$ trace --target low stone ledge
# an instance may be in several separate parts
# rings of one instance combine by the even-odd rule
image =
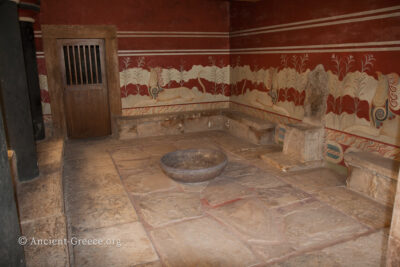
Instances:
[[[259,118],[254,117],[247,114],[236,111],[226,111],[222,113],[222,114],[229,119],[231,119],[237,121],[250,127],[258,131],[274,129],[275,128],[275,124],[269,121],[263,120]]]
[[[365,168],[371,171],[373,171],[389,178],[396,180],[398,179],[398,174],[400,166],[400,162],[392,159],[387,158],[368,152],[349,152],[344,155],[344,159],[346,163],[362,168]]]
[[[221,116],[223,110],[207,110],[203,111],[183,112],[174,113],[138,116],[126,116],[117,118],[118,136],[120,140],[143,137],[156,136],[181,134],[187,132],[197,132],[211,130],[222,130],[223,128],[224,121]]]
[[[349,174],[347,180],[347,187],[353,190],[372,198],[385,205],[393,206],[396,190],[397,180],[400,162],[395,160],[386,158],[372,153],[364,152],[350,152],[345,154],[344,159],[346,164],[349,168]]]
[[[243,113],[229,111],[224,108],[219,110],[211,110],[173,113],[157,115],[131,116],[118,118],[117,122],[119,139],[128,139],[152,136],[174,135],[192,132],[197,132],[213,130],[224,130],[239,138],[243,138],[255,144],[270,144],[274,142],[274,134],[275,124],[268,121],[262,120]]]

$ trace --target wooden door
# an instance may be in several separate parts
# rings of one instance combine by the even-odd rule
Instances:
[[[104,136],[111,134],[111,127],[109,106],[104,53],[104,39],[58,39],[62,70],[64,92],[63,94],[66,119],[68,138],[84,138]]]

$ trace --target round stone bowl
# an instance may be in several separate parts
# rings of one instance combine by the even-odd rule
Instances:
[[[206,181],[214,178],[221,174],[221,173],[226,166],[228,161],[226,156],[222,151],[211,149],[189,149],[185,150],[179,150],[165,154],[160,161],[161,167],[166,174],[173,179],[181,182],[192,183]]]

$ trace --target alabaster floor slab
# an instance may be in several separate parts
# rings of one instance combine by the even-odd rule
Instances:
[[[257,146],[220,131],[116,141],[109,139],[66,143],[63,180],[68,220],[73,235],[80,238],[120,239],[125,246],[119,248],[114,246],[77,246],[73,248],[75,266],[224,266],[268,266],[273,263],[281,266],[379,266],[386,253],[384,243],[388,235],[380,228],[388,226],[390,216],[385,207],[370,199],[361,196],[345,188],[345,177],[323,168],[313,170],[284,173],[265,164],[258,156],[278,151],[280,146]],[[159,161],[162,155],[175,149],[211,147],[222,149],[230,161],[222,174],[215,179],[201,183],[178,183],[166,176],[160,168]]]
[[[173,151],[179,149],[173,144],[164,143],[160,145],[145,145],[147,144],[140,145],[140,148],[145,152],[148,154],[155,156],[158,155],[160,156]]]
[[[162,157],[156,156],[149,156],[146,154],[142,154],[143,158],[131,159],[127,159],[123,160],[123,159],[118,160],[114,159],[114,161],[119,173],[122,177],[133,174],[142,174],[162,172],[160,166],[160,158]]]
[[[362,225],[352,218],[332,208],[327,205],[312,199],[286,206],[278,208],[277,210],[280,215],[284,217],[285,233],[289,241],[296,250],[300,250],[314,248],[331,244],[335,242],[356,236],[366,232],[370,229]]]
[[[68,172],[64,171],[63,180],[64,186],[64,190],[67,194],[76,192],[85,191],[96,191],[111,187],[121,187],[120,177],[115,169],[110,167],[98,167],[100,168],[87,169],[77,172]]]
[[[177,183],[178,185],[183,191],[188,192],[201,192],[206,188],[209,183],[209,181],[205,181],[207,182],[191,183],[183,183],[179,182]]]
[[[68,160],[81,159],[95,158],[97,159],[102,158],[109,157],[108,150],[114,146],[107,144],[102,144],[104,143],[98,141],[90,144],[71,143],[67,143],[64,150],[64,159]]]
[[[198,193],[170,192],[161,192],[159,193],[154,193],[146,195],[142,197],[134,198],[137,205],[144,220],[153,227],[157,227],[171,222],[202,216],[202,210],[199,192]]]
[[[250,249],[225,229],[217,222],[211,218],[205,217],[170,225],[150,231],[152,238],[165,266],[169,266],[173,267],[178,266],[194,267],[203,266],[251,266],[260,263]]]
[[[262,170],[254,166],[242,161],[241,162],[237,161],[229,161],[226,167],[221,175],[221,177],[232,178],[236,178],[242,176],[248,176],[260,174]]]
[[[111,157],[117,162],[121,160],[125,161],[130,160],[134,160],[147,158],[151,156],[151,155],[145,152],[142,148],[137,146],[132,146],[134,147],[128,147],[120,149],[116,149],[111,151],[110,152]]]
[[[270,174],[266,173],[261,170],[258,170],[256,174],[245,175],[235,178],[234,181],[235,182],[244,186],[258,190],[259,189],[263,189],[281,186],[288,185],[280,179]]]
[[[132,194],[139,195],[153,192],[157,192],[171,190],[177,188],[177,184],[171,179],[161,172],[155,173],[141,174],[132,174],[122,178],[123,184],[128,192]]]
[[[71,175],[84,174],[91,173],[89,174],[99,173],[101,174],[105,170],[114,170],[114,164],[108,152],[107,155],[101,158],[91,157],[79,159],[70,159],[64,161],[64,175],[66,176]]]
[[[75,266],[86,266],[103,267],[116,266],[125,267],[135,266],[139,264],[152,263],[158,260],[158,257],[151,242],[148,237],[141,223],[137,222],[119,225],[87,231],[77,233],[75,238],[83,240],[87,239],[98,240],[103,240],[103,245],[88,245],[74,246],[74,260]]]
[[[68,198],[67,213],[70,219],[69,221],[73,232],[81,231],[109,226],[131,222],[137,220],[137,216],[128,196],[127,196],[125,192],[117,190],[104,190],[101,192],[83,192],[72,195]]]
[[[350,190],[344,187],[330,187],[332,188],[327,188],[320,191],[316,194],[317,198],[327,203],[336,209],[341,211],[346,214],[355,218],[362,223],[369,226],[376,228],[380,228],[387,227],[390,225],[392,214],[392,207],[386,206],[379,203]]]
[[[324,168],[321,168],[310,171],[305,171],[296,173],[292,175],[283,176],[282,179],[294,186],[299,188],[308,193],[312,193],[327,187],[337,186],[341,186],[345,185],[346,177],[338,174],[331,170]]]
[[[239,234],[247,241],[260,242],[272,244],[276,243],[280,243],[286,240],[284,229],[283,217],[278,213],[275,210],[269,209],[259,200],[254,198],[240,200],[214,209],[210,209],[208,213],[230,227]]]
[[[275,207],[287,205],[291,204],[295,202],[301,201],[306,199],[312,197],[311,195],[289,185],[278,185],[280,186],[265,188],[257,188],[256,190],[258,198],[262,200],[265,205],[269,207]]]
[[[236,183],[231,180],[227,179],[217,179],[210,182],[207,186],[201,193],[201,198],[205,200],[208,204],[212,206],[216,206],[221,205],[247,197],[255,195],[255,193],[248,188]]]
[[[280,266],[291,267],[317,267],[321,266],[334,267],[385,267],[385,257],[387,249],[387,244],[388,236],[384,231],[380,231],[364,236],[362,236],[354,240],[342,243],[314,252],[304,254],[300,256],[293,257],[283,262],[271,266],[277,267]]]

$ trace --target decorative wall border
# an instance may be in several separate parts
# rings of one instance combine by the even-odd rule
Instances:
[[[185,31],[117,31],[117,38],[230,38],[230,32],[207,32]],[[42,38],[42,31],[34,31],[35,38]]]
[[[291,23],[280,24],[262,27],[251,28],[237,31],[232,31],[229,37],[237,37],[246,36],[269,33],[287,31],[303,29],[319,27],[335,25],[367,21],[389,18],[394,17],[400,17],[400,12],[392,12],[400,10],[400,5],[390,7],[365,11],[352,13],[341,15],[315,19],[309,20],[300,21]],[[378,15],[372,15],[375,14],[379,14],[380,13],[385,13]]]
[[[275,54],[298,53],[329,53],[352,52],[396,51],[400,51],[400,40],[395,40],[391,41],[372,42],[350,43],[331,44],[315,45],[289,46],[265,47],[248,48],[228,49],[169,49],[147,50],[118,50],[118,57],[133,56],[154,56],[183,55],[228,55],[251,54]],[[37,51],[36,54],[37,58],[44,58],[44,51]]]
[[[217,101],[213,102],[209,102],[187,103],[167,105],[151,106],[142,107],[124,108],[122,111],[122,115],[125,116],[150,115],[148,114],[162,114],[178,112],[194,111],[201,110],[206,110],[225,109],[229,108],[230,101]]]
[[[291,46],[277,47],[253,48],[247,48],[244,50],[231,49],[230,55],[234,55],[257,54],[277,54],[310,53],[332,53],[355,52],[369,52],[392,51],[400,51],[400,46],[389,46],[392,45],[400,45],[400,41],[395,41],[376,43],[374,47],[368,47],[368,45],[362,45],[367,43],[346,43],[334,45],[319,45],[301,46],[300,49],[296,49],[296,46],[290,47]],[[341,47],[347,47],[345,48],[339,48]],[[382,47],[378,46],[382,45]]]
[[[163,56],[174,55],[229,55],[231,54],[229,49],[178,49],[180,50],[174,49],[170,49],[172,50],[119,50],[118,52],[118,56],[154,56],[159,55]]]
[[[178,38],[229,38],[229,32],[199,32],[173,31],[118,31],[117,33],[117,37],[120,38],[160,38],[164,37],[173,38],[177,37]]]

